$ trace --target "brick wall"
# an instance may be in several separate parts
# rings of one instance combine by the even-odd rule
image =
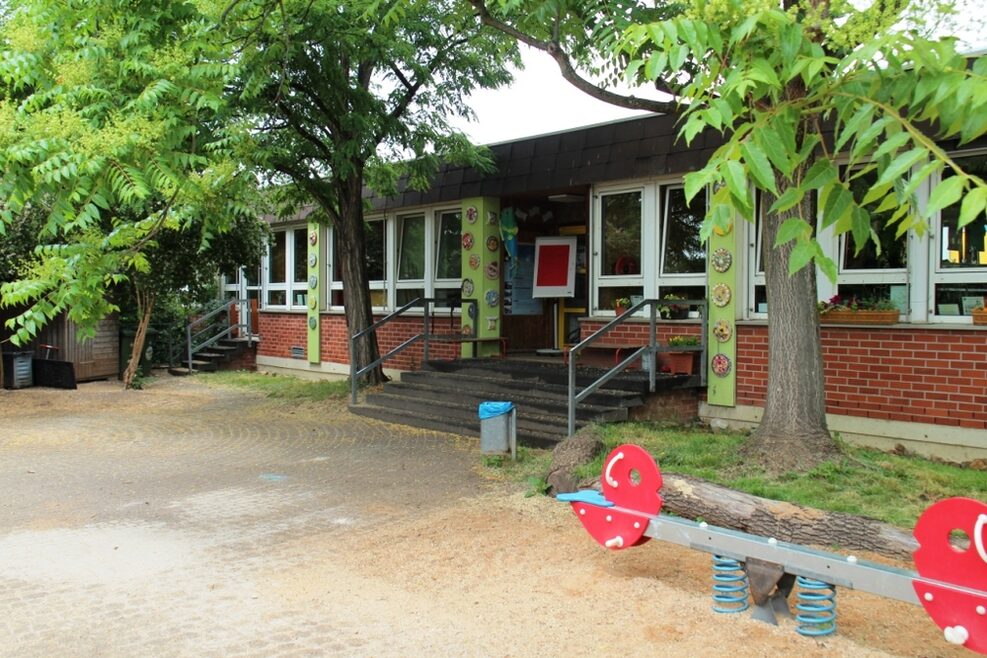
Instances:
[[[259,331],[261,338],[258,354],[271,357],[292,358],[291,347],[300,347],[304,350],[307,344],[307,317],[303,314],[261,312],[259,316]],[[320,317],[321,325],[321,361],[349,364],[348,341],[349,334],[344,315],[323,313]],[[378,329],[378,344],[382,354],[396,347],[413,335],[422,332],[422,317],[399,318]],[[421,367],[423,347],[420,342],[385,362],[385,367],[406,370]],[[459,356],[459,343],[440,343],[432,342],[429,347],[431,359],[453,359]],[[460,329],[459,318],[435,318],[432,330],[435,334],[458,333]],[[375,316],[376,320],[383,316]]]
[[[908,422],[918,422],[987,430],[987,334],[981,331],[963,329],[851,328],[823,326],[822,343],[825,373],[827,409],[829,413]],[[766,395],[767,361],[767,326],[739,326],[738,403],[762,406]]]

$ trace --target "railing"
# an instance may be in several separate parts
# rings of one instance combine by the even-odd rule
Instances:
[[[185,327],[185,354],[190,374],[192,370],[193,355],[197,352],[216,343],[225,338],[231,338],[235,332],[241,336],[250,337],[251,313],[249,300],[241,299],[235,299],[228,301],[187,323]],[[233,306],[237,306],[238,321],[233,323]],[[223,317],[225,313],[225,322]]]
[[[693,300],[668,300],[646,299],[639,302],[570,349],[568,359],[568,435],[572,436],[575,432],[576,405],[584,400],[602,386],[625,370],[639,358],[649,375],[649,392],[654,393],[656,389],[656,355],[661,352],[681,352],[696,351],[701,352],[701,384],[706,385],[707,335],[707,303],[705,299]],[[648,307],[649,321],[648,344],[637,349],[581,391],[576,392],[576,364],[580,352],[592,345],[615,328],[630,320],[636,312]],[[656,339],[658,312],[660,307],[667,306],[672,303],[678,306],[700,307],[701,328],[700,345],[667,347],[658,345]]]
[[[458,342],[477,341],[475,322],[471,334],[431,334],[431,325],[434,320],[432,306],[438,301],[448,301],[431,298],[416,298],[362,330],[352,335],[349,344],[351,392],[352,404],[357,404],[358,384],[359,378],[387,360],[393,357],[419,341],[423,341],[423,364],[428,364],[430,342]],[[376,330],[419,305],[423,308],[423,327],[422,332],[411,337],[371,363],[357,370],[355,355],[356,341],[372,333],[376,336]],[[471,317],[478,317],[478,303],[474,300],[462,301],[462,306],[472,307]],[[474,357],[476,352],[474,347]]]

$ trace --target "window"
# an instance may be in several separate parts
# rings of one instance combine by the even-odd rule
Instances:
[[[706,248],[700,237],[700,231],[706,212],[706,195],[703,191],[693,198],[691,204],[687,205],[684,188],[678,185],[662,187],[662,223],[661,260],[658,287],[658,298],[671,294],[690,299],[700,299],[705,297]]]
[[[266,293],[266,305],[272,307],[282,307],[305,308],[307,299],[307,228],[296,228],[285,230],[274,231],[269,247],[267,260]]]
[[[461,298],[461,239],[462,223],[460,210],[450,210],[437,213],[436,224],[434,289],[432,295],[437,301],[435,306],[448,307],[459,306]]]
[[[598,275],[596,308],[605,310],[614,308],[614,302],[617,298],[643,296],[644,290],[644,280],[642,276],[642,231],[644,212],[644,190],[634,190],[600,194],[597,205],[600,250],[596,260]]]
[[[426,276],[425,267],[425,219],[424,215],[398,217],[399,231],[397,299],[396,303],[398,307],[425,296],[424,284]]]
[[[932,256],[932,262],[930,315],[946,321],[957,320],[962,316],[970,316],[972,308],[987,301],[987,216],[981,215],[963,227],[959,227],[960,202],[942,209],[934,234],[930,237]],[[963,170],[987,179],[987,154],[954,158]],[[946,172],[943,176],[948,177],[953,172]]]
[[[907,255],[908,243],[906,237],[896,237],[897,223],[888,227],[888,222],[894,211],[888,211],[883,213],[871,214],[871,231],[877,238],[877,246],[873,240],[868,240],[859,251],[852,235],[848,232],[838,237],[838,263],[837,294],[844,298],[879,299],[889,299],[896,305],[901,313],[908,315],[908,282]],[[854,176],[850,181],[850,190],[856,200],[860,203],[876,182],[876,172]]]

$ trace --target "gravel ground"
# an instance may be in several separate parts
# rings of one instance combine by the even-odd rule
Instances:
[[[707,555],[656,542],[632,551],[606,552],[589,539],[567,507],[543,498],[529,498],[503,484],[482,480],[475,440],[380,423],[350,415],[341,403],[290,404],[206,385],[208,380],[162,378],[142,392],[123,392],[116,382],[84,384],[76,391],[33,389],[0,392],[0,592],[0,656],[562,656],[961,656],[964,650],[948,647],[920,608],[854,592],[838,592],[840,635],[820,641],[799,637],[788,620],[774,628],[742,615],[717,615],[710,610],[710,563]]]

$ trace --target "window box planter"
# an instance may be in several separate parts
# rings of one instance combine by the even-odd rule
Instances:
[[[688,352],[668,352],[663,355],[665,366],[671,374],[681,374],[690,375],[694,374],[699,359],[700,353],[693,351]]]
[[[820,324],[851,324],[874,325],[892,325],[898,322],[900,314],[898,310],[841,310],[835,309],[820,314]]]

